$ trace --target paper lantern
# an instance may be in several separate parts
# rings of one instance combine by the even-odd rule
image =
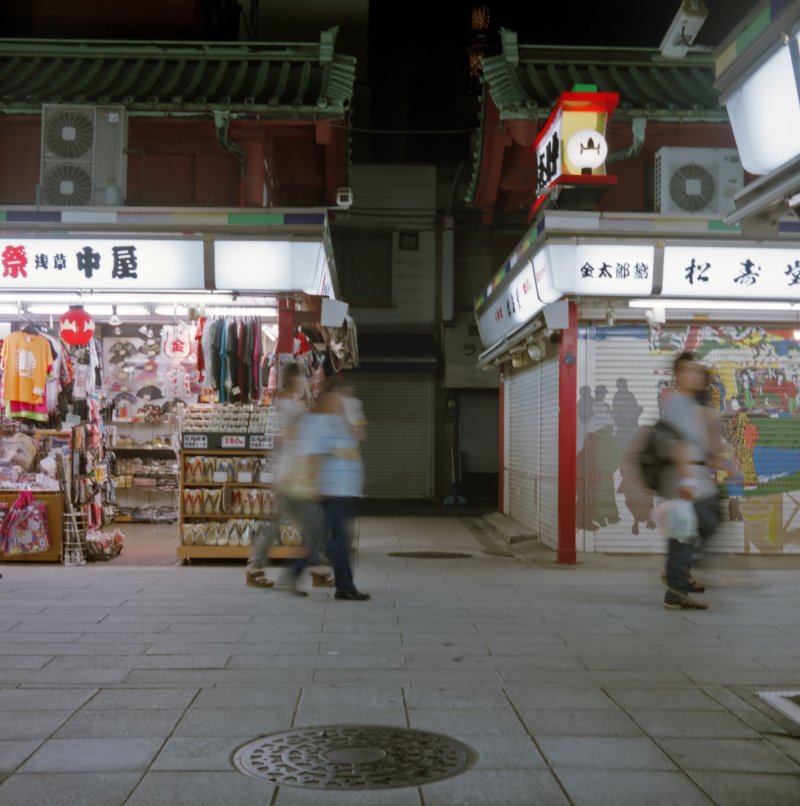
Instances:
[[[88,344],[94,335],[95,331],[95,323],[92,317],[79,305],[71,308],[60,317],[59,330],[61,337],[70,346],[80,346]]]

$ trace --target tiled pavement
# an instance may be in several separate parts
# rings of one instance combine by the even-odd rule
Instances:
[[[508,558],[487,556],[467,526],[456,519],[362,519],[356,582],[374,597],[366,604],[334,601],[327,590],[313,589],[307,599],[244,587],[241,566],[148,567],[100,565],[82,568],[3,566],[0,570],[0,798],[1,806],[96,806],[292,804],[395,806],[649,805],[794,806],[800,802],[800,739],[790,738],[793,728],[751,694],[757,687],[800,687],[800,589],[795,570],[749,571],[746,587],[721,587],[709,594],[710,611],[685,613],[663,610],[655,557],[646,569],[612,570],[585,565],[569,570],[528,566]],[[234,771],[230,755],[244,742],[276,730],[344,722],[408,726],[435,730],[463,740],[480,752],[478,764],[463,776],[418,788],[349,794],[270,786]],[[399,548],[465,550],[474,556],[463,560],[408,560],[386,556]]]

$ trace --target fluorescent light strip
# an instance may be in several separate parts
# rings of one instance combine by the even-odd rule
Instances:
[[[688,299],[672,299],[653,298],[649,299],[635,299],[628,302],[628,308],[636,308],[651,309],[655,307],[670,309],[695,310],[703,311],[710,310],[776,311],[800,311],[797,303],[786,302],[736,301]]]

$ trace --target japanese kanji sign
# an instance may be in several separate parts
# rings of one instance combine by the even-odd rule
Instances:
[[[484,345],[492,344],[508,334],[527,321],[542,309],[543,305],[537,294],[533,266],[529,261],[503,292],[494,298],[491,305],[481,314],[480,321]]]
[[[700,245],[694,246],[669,246],[665,248],[662,296],[668,297],[736,299],[748,300],[755,299],[800,300],[800,249],[759,247],[743,245],[734,247]]]
[[[560,294],[570,293],[585,295],[610,296],[647,296],[652,292],[653,282],[654,247],[650,245],[606,244],[577,245],[569,244],[551,244],[546,247],[548,264],[554,286]]]
[[[126,291],[168,289],[204,289],[203,243],[198,240],[139,239],[121,235],[107,238],[87,237],[62,238],[0,237],[0,264],[2,268],[1,282],[3,291],[50,290],[111,290]]]

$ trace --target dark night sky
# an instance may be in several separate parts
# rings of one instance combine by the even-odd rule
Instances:
[[[436,129],[467,128],[476,125],[475,89],[468,80],[466,46],[470,36],[471,7],[475,4],[469,0],[408,0],[402,4],[380,0],[371,3],[370,42],[371,113],[368,126],[383,129]],[[559,0],[524,2],[517,0],[484,0],[490,11],[490,50],[499,47],[499,27],[515,30],[522,44],[657,47],[680,5],[680,0]],[[401,159],[437,161],[467,158],[469,138],[464,136],[406,137],[403,147],[395,135],[373,136],[370,156],[375,159]],[[697,39],[701,43],[716,46],[755,5],[757,0],[705,0],[710,14]]]

